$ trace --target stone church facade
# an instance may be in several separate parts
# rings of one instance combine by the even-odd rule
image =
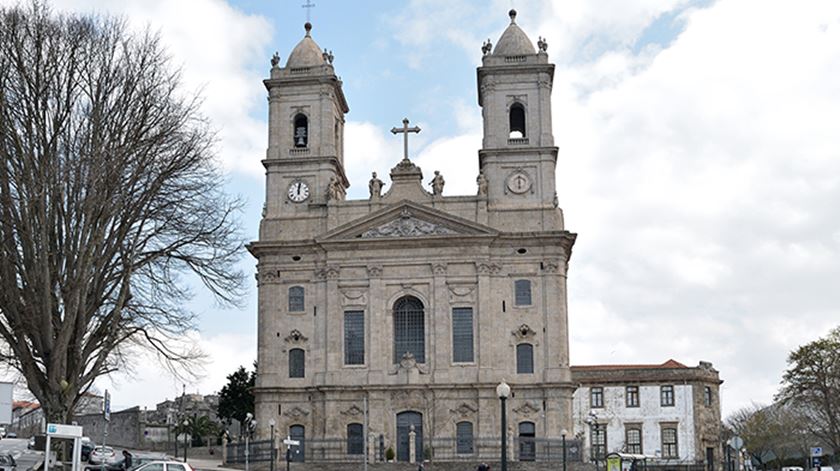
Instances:
[[[451,440],[456,453],[480,447],[480,438],[500,436],[500,403],[494,389],[504,379],[512,388],[507,410],[510,437],[560,438],[564,430],[572,430],[573,385],[569,365],[566,277],[575,235],[566,230],[556,194],[555,175],[558,153],[552,135],[550,99],[554,70],[541,37],[537,49],[516,22],[511,10],[511,22],[494,48],[487,43],[478,73],[478,97],[484,123],[483,146],[478,152],[479,166],[475,195],[447,195],[442,175],[422,171],[407,154],[395,157],[387,188],[373,175],[368,199],[347,200],[344,194],[349,185],[344,168],[354,159],[343,152],[345,114],[350,111],[330,55],[313,41],[310,24],[283,67],[275,54],[266,84],[269,100],[269,142],[265,158],[266,198],[258,239],[248,247],[258,262],[258,376],[255,391],[259,434],[266,437],[272,420],[278,435],[302,439],[307,445],[332,438],[346,445],[345,453],[360,454],[363,434],[394,449],[398,460],[410,460],[409,452],[425,453],[435,441]],[[407,121],[394,134],[412,132]]]

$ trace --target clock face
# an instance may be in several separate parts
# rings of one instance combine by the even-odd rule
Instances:
[[[523,172],[516,172],[508,177],[507,182],[507,186],[510,191],[517,194],[521,194],[527,192],[531,187],[531,182],[527,174]]]
[[[291,201],[296,202],[303,202],[308,198],[310,193],[309,189],[308,184],[302,181],[298,180],[293,182],[289,187],[288,193],[288,197]]]

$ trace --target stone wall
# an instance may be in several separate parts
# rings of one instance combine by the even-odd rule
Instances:
[[[138,406],[125,410],[111,413],[107,439],[104,435],[106,421],[102,413],[77,416],[75,419],[79,425],[83,427],[84,434],[89,437],[97,444],[113,445],[127,448],[136,449],[144,448],[144,436],[145,422],[143,418],[143,412]]]
[[[362,464],[354,463],[290,463],[290,471],[352,471],[364,469]],[[424,464],[424,471],[474,471],[480,462],[456,461],[454,462],[428,462]],[[506,468],[510,471],[558,471],[562,470],[562,464],[557,462],[509,462]],[[400,463],[369,463],[367,469],[371,471],[414,471],[418,470],[418,464]],[[586,463],[568,463],[567,471],[596,471],[595,465]],[[269,463],[250,464],[250,471],[269,471]],[[501,470],[500,462],[486,462],[493,471]],[[285,462],[280,461],[275,469],[280,470],[285,469]],[[225,465],[237,469],[244,469],[244,465]]]

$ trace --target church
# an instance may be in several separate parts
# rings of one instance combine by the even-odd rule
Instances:
[[[268,437],[270,423],[279,437],[289,436],[302,442],[293,459],[310,461],[344,454],[383,459],[385,449],[399,461],[417,461],[434,456],[498,456],[502,416],[497,387],[503,382],[510,386],[506,420],[513,453],[526,460],[539,440],[556,441],[572,429],[573,384],[569,362],[566,278],[576,234],[566,230],[556,192],[555,171],[559,159],[552,132],[551,96],[554,70],[542,37],[535,45],[516,23],[516,11],[510,10],[510,23],[495,45],[486,42],[477,76],[477,96],[483,119],[483,139],[473,195],[446,195],[444,175],[411,162],[410,133],[420,131],[406,120],[391,131],[405,142],[403,155],[395,155],[388,186],[373,172],[367,199],[348,200],[345,165],[353,165],[354,156],[344,154],[344,126],[349,107],[331,55],[314,41],[311,23],[283,66],[275,54],[266,87],[269,101],[269,140],[265,157],[266,197],[258,240],[248,246],[258,265],[258,374],[255,392],[259,435]]]

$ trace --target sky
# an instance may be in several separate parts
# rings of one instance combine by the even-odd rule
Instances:
[[[406,116],[423,131],[410,140],[412,159],[428,174],[437,169],[447,178],[446,195],[473,194],[481,136],[481,116],[475,82],[484,39],[495,43],[509,22],[507,12],[513,5],[519,12],[517,22],[535,43],[539,35],[547,38],[549,58],[556,66],[552,95],[554,138],[559,150],[556,185],[567,228],[578,235],[568,273],[570,345],[572,364],[661,363],[671,358],[691,366],[709,360],[720,372],[723,415],[753,403],[769,403],[777,390],[789,351],[840,326],[840,2],[833,0],[552,0],[439,0],[373,1],[315,0],[311,13],[314,41],[332,51],[350,108],[344,136],[350,199],[367,198],[367,181],[372,170],[384,178],[401,157],[401,139],[388,132]],[[264,194],[263,158],[267,139],[266,93],[261,81],[268,76],[271,55],[277,50],[283,63],[302,36],[306,13],[302,0],[52,0],[55,10],[123,16],[133,28],[158,30],[176,66],[182,67],[185,89],[203,95],[202,109],[219,133],[218,155],[228,177],[227,191],[248,201],[241,218],[245,238],[255,240]],[[209,356],[201,378],[186,385],[187,392],[211,393],[221,388],[228,373],[256,359],[256,300],[253,258],[242,254],[249,287],[243,309],[221,309],[201,290],[186,304],[200,314],[199,331],[192,337]],[[95,387],[110,390],[115,407],[153,406],[180,393],[183,382],[163,374],[155,362],[140,355],[132,371],[100,379]]]

